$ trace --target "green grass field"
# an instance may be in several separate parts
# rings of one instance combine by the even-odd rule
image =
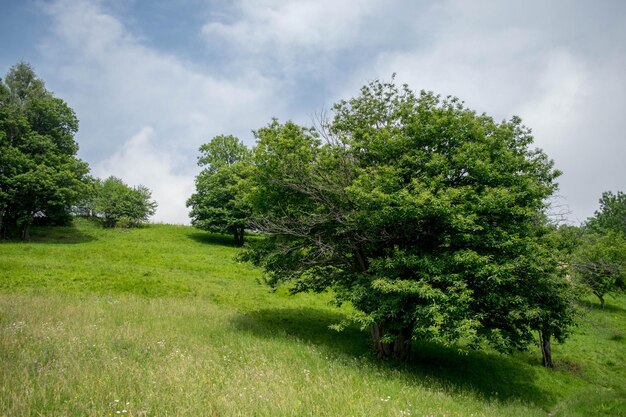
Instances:
[[[463,352],[434,345],[416,344],[410,363],[379,362],[369,350],[367,333],[351,327],[339,333],[327,327],[342,320],[348,312],[329,306],[327,295],[288,295],[282,290],[273,292],[259,283],[260,272],[233,259],[237,252],[229,238],[206,234],[184,226],[155,225],[133,230],[104,230],[86,221],[78,221],[75,227],[35,229],[31,242],[0,242],[0,416],[494,416],[626,416],[626,297],[609,298],[606,310],[601,312],[591,298],[581,308],[580,325],[566,344],[553,346],[556,369],[542,369],[539,350],[507,356],[486,352]]]

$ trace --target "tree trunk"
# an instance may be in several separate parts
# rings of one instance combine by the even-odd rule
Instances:
[[[392,358],[405,360],[409,358],[411,347],[412,326],[405,326],[399,330],[395,329],[390,329],[389,322],[384,322],[382,323],[376,323],[371,326],[371,333],[375,350],[376,350],[378,358]],[[384,336],[391,336],[395,338],[392,342],[383,342]]]
[[[540,330],[539,335],[540,343],[542,354],[542,365],[545,367],[549,367],[553,369],[554,365],[551,354],[550,334]]]
[[[354,254],[356,258],[357,262],[357,266],[359,271],[363,272],[367,271],[369,266],[368,263],[367,259],[360,248],[355,248],[354,250]]]
[[[603,294],[599,293],[594,291],[594,293],[598,298],[600,301],[601,309],[604,309],[605,307],[605,301],[603,297]]]
[[[22,240],[26,241],[30,240],[30,229],[32,221],[31,219],[24,224],[22,232]]]
[[[234,240],[235,241],[235,245],[240,247],[243,246],[244,242],[244,229],[242,228],[235,228],[233,232]]]

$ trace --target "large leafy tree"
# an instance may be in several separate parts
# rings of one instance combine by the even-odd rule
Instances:
[[[543,152],[530,148],[533,138],[518,118],[498,124],[486,115],[478,115],[453,98],[444,99],[427,92],[416,94],[406,87],[376,81],[362,88],[360,96],[334,105],[334,118],[313,129],[275,121],[256,132],[258,142],[254,152],[254,172],[247,181],[247,200],[253,209],[254,227],[269,236],[253,244],[243,257],[265,268],[270,285],[290,284],[292,292],[333,290],[337,303],[350,302],[359,312],[354,318],[371,329],[374,344],[380,356],[407,357],[412,338],[477,346],[486,340],[501,351],[524,348],[534,340],[533,332],[540,332],[545,365],[551,365],[550,338],[564,339],[572,322],[569,288],[546,242],[545,200],[555,191],[558,172]]]
[[[200,147],[201,155],[198,160],[198,164],[204,168],[196,178],[196,192],[188,199],[187,206],[191,208],[190,214],[192,225],[200,229],[215,232],[232,234],[236,245],[241,246],[244,242],[244,233],[250,213],[248,207],[242,200],[239,185],[241,180],[246,177],[250,169],[250,151],[239,139],[230,135],[226,136],[220,135]]]
[[[78,144],[73,140],[78,128],[78,121],[73,111],[66,103],[49,92],[28,64],[20,63],[10,69],[4,80],[0,80],[0,235],[5,236],[20,233],[23,239],[28,239],[30,226],[35,216],[62,217],[81,196],[85,189],[85,179],[89,169],[87,164],[77,158]]]

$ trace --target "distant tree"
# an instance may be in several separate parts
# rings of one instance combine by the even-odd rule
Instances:
[[[626,194],[620,191],[615,194],[609,191],[603,193],[599,201],[601,207],[585,223],[583,228],[584,234],[580,240],[579,248],[574,253],[572,264],[577,282],[592,292],[599,300],[602,308],[605,307],[605,295],[626,290]]]
[[[125,184],[121,179],[112,176],[103,181],[96,181],[93,200],[90,204],[90,208],[95,216],[101,219],[105,227],[113,227],[117,226],[130,227],[136,227],[147,221],[155,212],[157,205],[155,201],[151,200],[151,193],[149,189],[142,185],[135,187],[131,187]]]
[[[599,201],[600,205],[600,209],[596,211],[594,217],[587,220],[587,227],[597,232],[604,233],[611,231],[619,233],[626,237],[626,194],[620,191],[615,194],[609,191],[603,193]]]
[[[196,178],[196,191],[187,202],[187,206],[191,208],[190,216],[192,225],[200,229],[215,232],[232,234],[236,245],[241,246],[244,242],[244,233],[250,213],[248,206],[240,199],[239,184],[241,179],[246,177],[250,167],[249,163],[250,151],[240,140],[233,136],[217,136],[208,143],[200,147],[201,155],[198,159],[198,164],[205,168]]]
[[[610,231],[606,234],[587,233],[580,247],[574,256],[573,265],[576,275],[577,281],[585,286],[599,299],[602,310],[605,306],[605,295],[626,290],[626,238],[616,231]]]
[[[82,195],[81,199],[74,204],[71,209],[72,215],[82,217],[95,217],[94,203],[96,198],[96,193],[102,185],[102,180],[89,175],[85,177],[86,188]]]
[[[23,239],[28,239],[30,227],[36,215],[58,221],[67,220],[70,209],[82,196],[86,188],[85,179],[89,170],[88,165],[76,157],[78,146],[74,139],[78,126],[78,121],[73,111],[66,103],[49,92],[28,64],[20,63],[10,69],[4,81],[0,80],[0,236],[4,237],[19,233]]]
[[[350,302],[358,311],[354,319],[370,328],[376,350],[381,357],[407,357],[412,338],[476,346],[484,339],[501,351],[524,348],[534,341],[534,331],[540,332],[545,366],[551,366],[550,339],[564,340],[572,323],[571,292],[547,240],[545,201],[555,191],[558,172],[543,152],[530,148],[533,138],[518,118],[500,123],[465,108],[457,99],[444,99],[425,91],[417,95],[407,88],[376,81],[363,88],[359,97],[334,105],[334,118],[313,129],[275,121],[257,131],[252,173],[246,183],[246,199],[253,209],[253,225],[269,237],[253,243],[243,258],[265,268],[269,285],[289,284],[292,292],[333,290],[337,303]]]

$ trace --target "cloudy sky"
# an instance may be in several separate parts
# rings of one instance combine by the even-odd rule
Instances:
[[[198,147],[217,134],[234,134],[252,146],[251,131],[268,123],[272,117],[310,125],[313,117],[339,99],[355,96],[360,86],[375,78],[389,80],[392,73],[416,90],[424,89],[461,98],[469,107],[501,120],[518,114],[534,131],[537,146],[544,149],[562,172],[559,204],[569,207],[569,220],[574,224],[593,214],[602,190],[626,190],[626,3],[622,0],[575,1],[433,0],[178,0],[0,0],[0,77],[16,62],[28,61],[50,89],[74,109],[82,125],[77,136],[80,157],[88,162],[97,176],[117,175],[132,185],[143,184],[151,188],[159,206],[155,221],[188,224],[185,201],[193,191]]]

